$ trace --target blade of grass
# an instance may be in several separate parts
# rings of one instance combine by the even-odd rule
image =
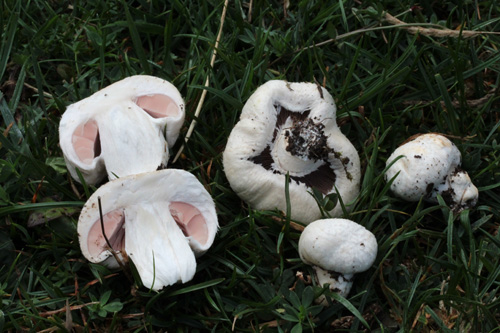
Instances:
[[[144,73],[150,75],[151,73],[151,68],[143,48],[142,41],[138,31],[134,20],[130,12],[128,3],[124,0],[122,0],[122,5],[124,6],[126,19],[134,47],[135,51],[138,56]]]

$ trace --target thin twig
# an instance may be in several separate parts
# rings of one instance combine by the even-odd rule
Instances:
[[[175,157],[172,163],[175,163],[182,153],[192,133],[197,122],[196,120],[199,115],[207,93],[207,89],[204,89],[203,88],[202,94],[196,109],[194,117],[186,134],[184,144],[180,148]],[[220,22],[219,30],[216,39],[211,59],[210,63],[210,67],[213,69],[215,62],[217,51],[221,37],[224,23],[228,5],[229,0],[225,0]],[[209,86],[209,77],[210,73],[207,74],[204,86],[206,88]]]
[[[44,312],[39,313],[39,316],[44,317],[54,316],[55,315],[60,313],[65,312],[69,309],[67,308],[69,307],[65,306],[64,307],[57,310],[55,310]],[[92,305],[99,304],[98,300],[94,302],[91,302],[79,305],[71,306],[69,308],[70,311],[76,310]]]
[[[484,34],[499,34],[499,32],[480,31],[462,30],[454,30],[442,27],[437,29],[433,28],[426,28],[419,26],[404,26],[408,24],[398,19],[386,12],[385,17],[386,21],[394,25],[398,25],[402,28],[413,34],[419,34],[427,36],[436,37],[448,37],[459,38],[457,37],[470,38]]]
[[[469,108],[473,108],[480,107],[484,105],[489,102],[492,98],[498,95],[498,90],[494,89],[489,91],[486,95],[478,99],[466,100],[465,103]],[[406,100],[408,101],[403,101],[403,105],[411,106],[418,105],[427,105],[434,104],[436,101],[426,100]],[[453,107],[459,107],[462,105],[460,101],[454,99],[451,103]],[[445,107],[444,101],[440,101],[441,107]]]
[[[457,37],[461,36],[465,38],[468,38],[486,34],[493,34],[498,35],[500,32],[483,31],[455,30],[448,29],[438,25],[429,23],[406,23],[387,13],[385,13],[384,17],[387,22],[391,23],[391,25],[385,26],[380,26],[376,27],[372,26],[367,27],[341,34],[333,38],[298,49],[294,53],[313,48],[326,45],[346,38],[352,36],[368,32],[398,28],[406,29],[411,33],[418,33],[429,36],[442,37]]]
[[[24,85],[25,86],[30,89],[40,94],[41,92],[43,96],[47,98],[53,98],[53,96],[49,93],[43,91],[39,91],[38,88],[31,85],[25,82]]]
[[[253,4],[253,0],[250,0],[249,2],[248,17],[248,23],[251,23],[252,19],[252,12]]]
[[[101,229],[103,236],[111,252],[113,252],[114,251],[110,242],[106,235],[104,225],[102,209],[101,201],[101,197],[99,196],[97,197],[98,203],[99,213]]]
[[[117,252],[113,248],[109,240],[106,235],[104,227],[103,215],[102,211],[101,198],[99,195],[97,198],[99,211],[100,221],[102,233],[110,252],[117,262],[122,270],[123,270],[127,278],[132,284],[134,281],[128,272],[125,265],[120,257]]]

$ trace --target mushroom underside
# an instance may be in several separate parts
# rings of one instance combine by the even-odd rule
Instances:
[[[85,123],[78,126],[73,133],[72,137],[72,141],[73,147],[77,156],[83,163],[87,164],[91,164],[94,158],[100,155],[101,149],[98,126],[96,121],[92,119]]]
[[[74,149],[77,156],[84,164],[90,165],[94,158],[98,157],[101,153],[101,142],[99,134],[99,125],[95,119],[91,119],[86,122],[78,126],[73,133],[72,138],[73,149]],[[151,117],[156,119],[170,117],[177,117],[180,112],[179,108],[175,101],[169,96],[162,94],[141,95],[135,100],[135,104],[138,106]]]
[[[91,256],[96,257],[108,249],[110,244],[114,251],[120,252],[125,250],[125,235],[126,231],[125,220],[125,210],[128,208],[121,208],[110,211],[102,216],[102,223],[100,218],[96,220],[90,229],[87,240],[88,249]],[[199,210],[192,205],[184,202],[171,202],[169,205],[169,213],[182,231],[186,238],[191,237],[202,245],[206,245],[208,238],[208,227],[205,219]],[[147,221],[143,221],[143,227],[148,228]],[[102,231],[104,229],[105,237]]]

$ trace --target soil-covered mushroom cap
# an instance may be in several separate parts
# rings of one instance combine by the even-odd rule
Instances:
[[[170,83],[157,77],[137,75],[119,81],[74,104],[69,105],[62,117],[59,128],[60,143],[69,172],[75,180],[80,181],[76,169],[79,169],[85,181],[90,184],[96,184],[107,174],[110,179],[143,172],[153,171],[167,164],[168,156],[168,148],[173,146],[178,136],[185,114],[183,100],[178,90]]]
[[[391,190],[399,197],[409,201],[419,201],[423,196],[426,201],[437,202],[437,194],[441,195],[450,207],[457,210],[461,210],[475,206],[478,198],[478,190],[472,183],[467,173],[460,168],[461,160],[461,154],[457,147],[447,138],[439,134],[429,133],[413,137],[394,151],[387,160],[387,166],[399,157],[390,167],[385,174],[386,180],[390,180],[396,177],[391,185]]]
[[[285,177],[288,172],[290,179],[289,190],[292,218],[301,222],[308,223],[321,217],[320,209],[311,194],[312,188],[316,188],[325,195],[332,193],[337,189],[344,203],[348,204],[359,194],[360,174],[360,166],[359,157],[353,145],[340,131],[336,123],[336,108],[332,96],[323,88],[313,83],[292,83],[277,80],[268,82],[258,88],[245,104],[239,121],[232,130],[223,155],[224,170],[232,188],[242,199],[256,209],[275,209],[286,210],[285,187]],[[331,216],[338,216],[343,212],[339,206],[330,211]]]
[[[173,169],[167,169],[158,171],[128,176],[113,180],[103,185],[91,196],[82,209],[78,223],[79,240],[82,253],[89,261],[106,265],[113,268],[119,267],[107,244],[106,237],[119,258],[132,260],[145,286],[157,290],[180,281],[184,283],[192,279],[196,269],[196,257],[206,252],[213,242],[218,225],[214,202],[201,183],[189,172]],[[101,225],[98,197],[101,201],[103,218]]]

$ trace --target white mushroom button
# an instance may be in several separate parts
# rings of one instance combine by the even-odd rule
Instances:
[[[80,171],[85,181],[90,184],[95,184],[107,175],[111,179],[137,173],[153,171],[167,164],[168,156],[168,148],[173,146],[178,136],[185,114],[183,100],[178,90],[170,83],[157,77],[136,75],[115,83],[76,103],[69,105],[62,117],[59,128],[60,136],[60,143],[68,169],[73,178],[79,181],[76,169]]]
[[[180,281],[184,283],[192,279],[196,269],[196,257],[207,251],[213,242],[218,227],[218,223],[213,200],[200,182],[189,172],[173,169],[166,169],[158,171],[128,176],[113,180],[103,185],[91,196],[82,209],[78,223],[79,240],[82,253],[89,261],[115,268],[119,265],[109,248],[107,240],[119,258],[124,261],[131,259],[137,270],[145,287],[157,290]],[[103,220],[101,224],[98,197],[101,201]]]
[[[360,176],[360,163],[358,153],[350,142],[341,132],[336,123],[336,108],[332,97],[325,89],[315,84],[307,83],[292,83],[277,80],[268,82],[258,88],[245,104],[239,121],[231,132],[223,156],[224,170],[233,190],[253,208],[261,210],[268,209],[286,210],[285,187],[285,178],[288,173],[290,178],[289,189],[292,219],[308,223],[321,217],[321,211],[310,193],[314,187],[326,195],[334,193],[337,188],[344,203],[349,204],[359,194]],[[338,216],[343,212],[339,205],[329,212],[333,216]]]
[[[335,219],[324,219],[315,221],[306,226],[300,237],[298,247],[300,257],[304,263],[310,265],[314,268],[316,281],[318,285],[329,284],[330,290],[337,292],[345,298],[352,287],[354,274],[368,270],[374,262],[377,254],[378,247],[376,239],[372,233],[362,226],[352,221],[345,219],[333,218]],[[321,297],[318,302],[327,305],[325,297]]]
[[[418,201],[423,197],[426,201],[437,202],[437,194],[441,195],[447,204],[453,209],[459,211],[475,206],[478,199],[478,190],[472,183],[470,178],[466,172],[460,168],[461,160],[461,155],[457,147],[447,138],[438,134],[430,133],[412,137],[405,143],[396,149],[387,160],[387,165],[391,164],[395,159],[399,158],[387,171],[385,175],[387,182],[395,177],[390,189],[399,197],[408,201]]]

